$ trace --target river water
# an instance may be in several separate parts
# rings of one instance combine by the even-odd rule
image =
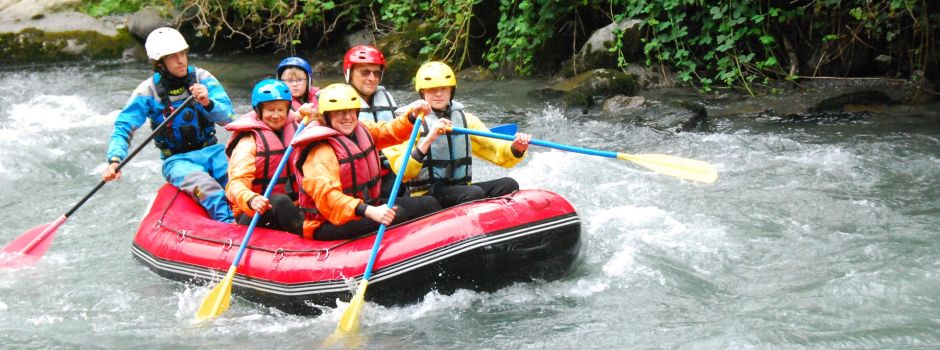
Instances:
[[[625,161],[533,148],[527,160],[509,171],[478,162],[476,179],[512,175],[525,188],[545,188],[565,196],[579,212],[583,226],[582,257],[567,277],[553,282],[515,285],[492,293],[460,291],[452,295],[428,294],[421,303],[399,307],[367,305],[363,313],[363,349],[599,349],[624,348],[707,349],[863,349],[940,347],[940,175],[940,110],[937,105],[891,107],[858,119],[788,122],[741,112],[747,103],[710,105],[711,125],[704,131],[676,133],[615,118],[582,113],[526,97],[525,92],[547,84],[537,81],[461,82],[457,97],[491,126],[512,121],[537,138],[579,146],[632,153],[660,153],[709,161],[721,174],[717,184],[702,185],[644,171]],[[0,272],[0,349],[316,349],[333,330],[344,308],[330,309],[317,318],[289,315],[236,298],[223,317],[208,325],[195,325],[192,316],[211,286],[187,285],[159,277],[133,259],[129,246],[152,193],[163,183],[157,151],[152,146],[126,166],[122,180],[104,187],[59,229],[51,249],[35,267]],[[78,65],[0,70],[0,227],[0,244],[4,245],[31,228],[61,216],[98,182],[113,121],[134,87],[149,74],[141,62],[95,62]],[[276,66],[276,58],[194,59],[215,74],[230,92],[238,115],[247,111],[251,85]],[[417,97],[412,89],[391,90],[400,103]],[[648,97],[648,104],[667,103],[673,94],[667,91]],[[340,76],[319,77],[322,86]],[[785,96],[774,102],[786,106]]]

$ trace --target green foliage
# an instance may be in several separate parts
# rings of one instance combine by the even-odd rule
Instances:
[[[533,71],[536,56],[545,45],[549,45],[556,31],[557,23],[580,6],[587,3],[583,1],[527,0],[501,0],[499,8],[500,18],[497,24],[497,32],[495,37],[488,39],[486,43],[489,48],[485,56],[490,68],[502,71],[505,68],[512,68],[517,75],[531,75]]]
[[[195,21],[197,29],[205,35],[216,39],[219,35],[234,36],[241,36],[249,41],[249,49],[273,45],[278,49],[285,49],[294,52],[297,45],[305,44],[302,40],[302,34],[311,30],[326,35],[333,31],[342,18],[347,18],[349,26],[361,25],[367,20],[359,15],[370,6],[364,2],[347,1],[338,3],[330,0],[299,0],[287,2],[278,0],[236,0],[224,2],[212,0],[172,0],[183,4],[176,6],[184,8],[183,13],[192,14],[183,21]],[[317,43],[305,43],[311,45]]]
[[[443,60],[458,69],[468,60],[470,43],[475,40],[483,46],[482,60],[492,69],[504,74],[531,75],[544,52],[562,49],[556,42],[560,33],[573,33],[580,43],[595,28],[605,25],[605,17],[616,23],[630,19],[642,19],[643,50],[647,65],[663,65],[676,72],[679,82],[708,92],[717,86],[732,86],[752,92],[754,86],[781,79],[796,80],[801,74],[816,75],[819,68],[829,63],[852,59],[853,47],[891,56],[900,71],[911,72],[925,69],[930,55],[936,53],[940,16],[934,4],[921,0],[825,0],[803,1],[779,0],[582,0],[568,1],[546,0],[498,0],[495,19],[477,18],[482,0],[379,0],[374,2],[322,0],[235,0],[224,2],[213,0],[108,0],[93,2],[87,0],[83,3],[87,13],[98,14],[132,11],[144,4],[156,2],[181,9],[204,35],[215,38],[221,35],[246,37],[252,47],[272,46],[293,51],[297,45],[318,45],[303,40],[326,40],[337,27],[349,29],[370,28],[376,31],[409,31],[417,33],[418,60]],[[625,69],[630,63],[624,53],[628,38],[618,28],[610,52],[616,55],[619,66]],[[492,19],[496,28],[480,33],[470,33],[471,25]],[[582,23],[582,15],[594,23]],[[484,7],[491,11],[491,1]]]
[[[131,13],[135,12],[140,8],[145,5],[154,3],[150,0],[107,0],[97,1],[83,0],[80,7],[81,7],[82,11],[94,17],[99,17],[113,14],[124,13]]]
[[[698,86],[704,91],[709,91],[716,82],[731,86],[740,86],[750,91],[750,85],[756,81],[765,82],[769,75],[780,76],[786,75],[777,58],[779,46],[774,31],[787,18],[795,14],[772,6],[765,7],[761,2],[726,0],[706,4],[695,0],[680,0],[648,1],[627,1],[626,11],[630,16],[644,18],[648,33],[644,47],[648,64],[666,64],[676,69],[678,80],[682,83]]]
[[[401,30],[416,21],[431,27],[428,34],[420,38],[422,45],[418,55],[429,60],[437,60],[451,62],[455,69],[459,69],[467,58],[468,52],[470,25],[474,17],[473,7],[482,0],[439,0],[419,1],[397,0],[380,0],[383,12],[382,19],[391,22],[396,30]]]
[[[909,52],[924,53],[917,57],[910,57],[916,66],[922,66],[926,60],[926,49],[934,44],[930,33],[936,32],[937,26],[928,27],[927,12],[923,2],[912,0],[871,1],[867,0],[816,0],[808,5],[789,1],[757,1],[735,0],[707,1],[693,0],[614,0],[626,8],[625,16],[645,19],[647,34],[644,49],[648,64],[663,64],[674,68],[680,82],[700,87],[704,91],[710,91],[715,84],[738,87],[753,93],[751,85],[781,78],[793,80],[798,70],[797,62],[789,62],[797,53],[791,42],[808,42],[803,51],[815,51],[815,57],[822,57],[816,66],[844,58],[852,45],[862,45],[869,48],[897,44],[897,48],[915,46],[908,49],[885,51],[902,59]],[[614,16],[615,20],[624,16]]]

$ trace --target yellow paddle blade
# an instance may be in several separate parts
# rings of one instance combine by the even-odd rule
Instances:
[[[333,336],[341,336],[358,331],[360,314],[364,304],[364,297],[368,284],[368,280],[362,280],[355,294],[344,312]]]
[[[236,266],[232,265],[225,276],[216,287],[213,288],[209,295],[205,298],[196,315],[197,321],[204,321],[209,319],[218,317],[227,310],[230,304],[231,290],[233,280],[236,270]]]
[[[679,178],[706,183],[714,183],[718,177],[717,171],[713,165],[703,161],[683,158],[669,155],[657,154],[632,154],[618,153],[617,159],[631,161],[639,165],[661,174],[672,176]]]

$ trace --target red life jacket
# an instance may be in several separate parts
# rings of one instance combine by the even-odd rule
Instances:
[[[288,145],[292,142],[296,129],[297,121],[300,117],[291,110],[288,115],[288,120],[282,130],[281,138],[266,124],[257,118],[256,112],[252,111],[233,122],[226,125],[225,128],[233,133],[225,149],[226,155],[230,157],[239,140],[246,135],[253,135],[256,145],[255,172],[251,187],[252,191],[261,194],[266,189],[282,159]],[[293,199],[297,198],[300,187],[294,180],[295,166],[290,161],[277,179],[275,187],[271,193],[285,193]]]
[[[305,102],[297,99],[298,98],[293,98],[291,102],[291,110],[295,112],[298,111],[301,106],[305,103],[309,103],[313,104],[313,109],[316,111],[318,107],[318,100],[316,95],[319,91],[319,88],[312,86],[308,88],[307,96],[309,100]]]
[[[362,199],[368,205],[377,205],[381,186],[380,166],[378,154],[372,137],[363,125],[358,123],[353,133],[356,141],[341,134],[332,128],[311,124],[294,140],[293,144],[298,150],[296,158],[292,160],[296,170],[296,183],[301,184],[304,177],[302,168],[307,156],[317,142],[326,142],[330,145],[336,156],[339,164],[339,174],[343,192],[347,195]],[[314,201],[306,192],[301,190],[299,194],[299,205],[304,211],[306,220],[326,221],[326,218],[319,214]]]

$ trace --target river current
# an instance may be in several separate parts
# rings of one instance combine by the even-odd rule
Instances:
[[[420,303],[398,307],[366,306],[362,321],[363,349],[468,349],[863,349],[940,347],[940,130],[939,105],[889,107],[860,118],[791,122],[737,111],[735,106],[709,105],[710,126],[697,131],[677,133],[591,112],[585,113],[527,97],[525,92],[546,85],[545,80],[513,80],[478,83],[461,81],[455,97],[490,126],[513,122],[538,139],[591,148],[631,153],[661,153],[711,162],[719,169],[719,180],[709,186],[655,174],[624,161],[533,147],[526,161],[509,170],[475,161],[475,179],[510,175],[525,188],[544,188],[565,196],[577,209],[582,222],[582,256],[567,277],[553,282],[517,284],[492,293],[461,291],[449,296],[431,292]],[[157,150],[150,146],[124,168],[122,180],[106,185],[59,228],[52,247],[37,265],[14,271],[0,270],[0,349],[316,349],[334,330],[345,304],[316,318],[290,315],[236,298],[230,310],[210,325],[195,325],[193,315],[211,286],[185,284],[161,278],[131,257],[131,238],[154,192],[163,182]],[[114,117],[138,83],[149,75],[146,65],[138,62],[93,62],[73,65],[0,70],[0,244],[5,245],[35,225],[50,222],[68,210],[98,182]],[[248,111],[251,84],[273,71],[277,58],[238,57],[193,59],[220,79],[234,101],[236,115]],[[391,89],[400,104],[418,97],[410,88]],[[646,97],[649,104],[667,103],[672,97],[669,91]],[[337,75],[316,78],[319,86],[342,79]],[[133,147],[151,130],[140,128]]]

